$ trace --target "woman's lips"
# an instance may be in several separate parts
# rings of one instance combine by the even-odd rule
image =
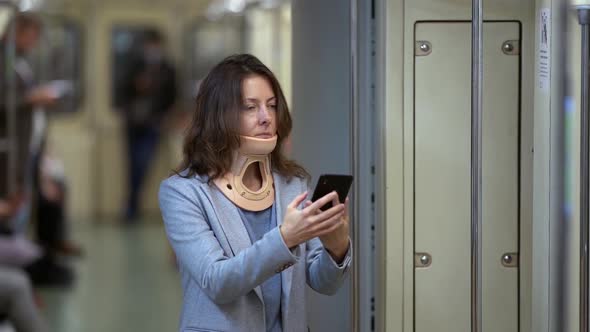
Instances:
[[[261,138],[272,138],[273,135],[269,134],[258,134],[254,137]]]

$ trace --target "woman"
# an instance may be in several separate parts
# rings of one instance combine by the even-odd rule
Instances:
[[[284,157],[281,148],[292,127],[287,105],[279,84],[272,72],[251,54],[230,56],[216,66],[202,82],[197,96],[194,117],[184,142],[183,161],[175,175],[163,181],[160,188],[159,199],[168,237],[177,256],[181,274],[184,297],[179,331],[307,331],[305,300],[305,283],[322,294],[334,294],[345,279],[351,262],[350,243],[348,236],[348,214],[345,204],[338,203],[337,193],[330,193],[313,203],[306,200],[308,175],[302,167]],[[323,212],[319,208],[332,201],[333,207]]]

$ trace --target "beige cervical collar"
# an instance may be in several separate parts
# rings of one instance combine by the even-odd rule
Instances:
[[[245,136],[240,136],[240,148],[234,154],[234,158],[231,171],[220,177],[214,180],[215,185],[221,190],[226,197],[239,207],[251,211],[262,211],[270,207],[274,202],[274,184],[271,171],[270,158],[270,154],[276,146],[277,137],[276,135],[269,139],[263,139]],[[260,189],[256,191],[252,191],[244,185],[242,179],[247,168],[254,163],[258,163],[260,167],[260,172],[262,176],[262,185]]]

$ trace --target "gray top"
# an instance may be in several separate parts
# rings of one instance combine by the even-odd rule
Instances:
[[[281,307],[281,289],[282,285],[280,272],[273,275],[265,281],[261,285],[265,310],[266,332],[282,332]],[[275,207],[273,206],[262,211],[254,212],[240,209],[240,214],[245,227],[252,243],[259,241],[264,235],[277,226]]]

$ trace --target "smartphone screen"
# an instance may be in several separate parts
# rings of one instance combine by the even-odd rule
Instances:
[[[312,202],[315,202],[317,200],[333,191],[337,192],[340,203],[344,203],[350,189],[353,180],[353,176],[349,175],[345,175],[323,174],[319,178],[312,197]],[[324,211],[332,207],[332,201],[319,208]]]

